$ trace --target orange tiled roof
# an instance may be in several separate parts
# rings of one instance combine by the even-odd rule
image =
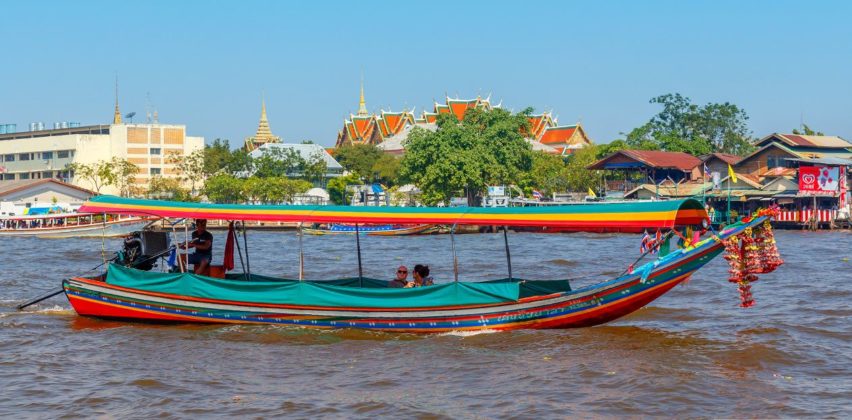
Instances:
[[[565,144],[570,140],[577,128],[576,124],[571,126],[551,127],[546,127],[539,141],[545,144]]]

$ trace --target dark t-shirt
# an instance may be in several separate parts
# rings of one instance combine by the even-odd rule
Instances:
[[[198,231],[193,231],[192,236],[193,242],[197,239],[201,241],[207,241],[211,244],[210,248],[204,250],[195,248],[195,253],[209,257],[212,257],[212,249],[213,237],[210,232],[205,230],[204,232],[199,235]]]

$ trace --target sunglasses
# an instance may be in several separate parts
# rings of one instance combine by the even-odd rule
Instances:
[[[407,273],[407,271],[405,270],[398,270],[397,273]]]

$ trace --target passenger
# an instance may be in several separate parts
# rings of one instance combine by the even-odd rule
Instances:
[[[428,286],[433,285],[433,277],[429,276],[430,272],[428,265],[415,264],[413,275],[414,279],[414,287]]]
[[[196,228],[193,232],[191,241],[180,246],[181,249],[195,248],[195,252],[189,255],[186,262],[194,266],[193,272],[196,274],[203,274],[208,268],[212,259],[212,251],[213,237],[211,233],[206,230],[207,222],[205,219],[196,219]]]
[[[408,271],[407,267],[403,265],[398,267],[395,279],[389,282],[388,285],[389,288],[405,288],[412,287],[413,283],[412,283],[407,280],[408,276]]]

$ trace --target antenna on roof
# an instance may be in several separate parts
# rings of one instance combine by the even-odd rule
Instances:
[[[146,92],[146,103],[145,107],[146,113],[146,123],[150,124],[152,119],[151,117],[150,104],[150,92]]]

